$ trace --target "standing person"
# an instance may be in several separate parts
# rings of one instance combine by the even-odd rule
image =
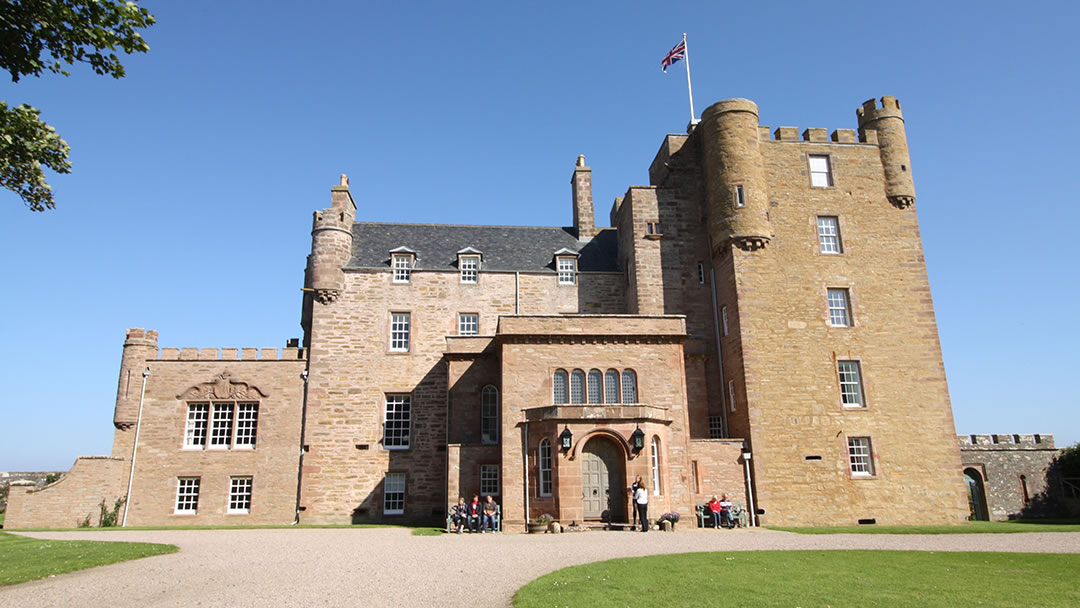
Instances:
[[[734,529],[734,523],[731,516],[731,510],[732,504],[728,499],[727,494],[722,494],[721,499],[719,504],[721,508],[721,525],[730,529]]]
[[[453,507],[452,516],[452,522],[456,527],[456,533],[460,534],[467,521],[467,506],[463,497],[459,497],[458,503]]]
[[[631,516],[631,531],[635,531],[637,526],[638,517],[636,511],[636,490],[643,485],[641,476],[639,474],[628,490],[631,501],[631,509],[633,512]]]
[[[708,506],[712,516],[714,524],[714,528],[718,530],[723,526],[722,513],[723,508],[720,500],[714,495],[708,505]]]
[[[650,527],[647,514],[648,500],[648,492],[646,487],[642,482],[637,488],[634,493],[634,500],[641,527],[643,532],[647,532]]]
[[[483,510],[483,523],[481,527],[481,532],[489,530],[494,533],[495,531],[495,518],[497,510],[497,504],[491,495],[487,495]]]
[[[478,495],[474,495],[472,502],[467,508],[468,526],[471,533],[477,532],[480,522],[481,514],[481,508],[479,504],[479,500]]]

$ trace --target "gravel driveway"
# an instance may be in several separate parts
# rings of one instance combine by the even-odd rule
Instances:
[[[301,529],[26,533],[34,538],[158,542],[179,545],[180,552],[81,571],[0,589],[0,606],[27,608],[44,606],[120,608],[130,606],[498,606],[508,605],[516,589],[539,576],[562,567],[615,558],[655,554],[710,551],[825,549],[868,549],[1080,553],[1080,533],[1037,533],[949,535],[806,535],[764,530],[681,530],[674,533],[592,532],[539,535],[510,534],[411,536],[409,529]]]

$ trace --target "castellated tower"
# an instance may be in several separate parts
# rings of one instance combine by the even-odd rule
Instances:
[[[708,223],[714,254],[729,241],[744,250],[751,251],[765,247],[772,236],[768,215],[768,191],[764,165],[759,146],[758,111],[755,103],[746,99],[728,99],[713,104],[703,112],[700,127],[703,131],[703,143]]]
[[[308,264],[306,286],[313,294],[315,299],[323,304],[333,303],[338,297],[344,286],[344,276],[342,268],[347,262],[351,254],[353,237],[352,228],[356,213],[356,206],[349,190],[348,176],[341,174],[340,185],[331,188],[332,196],[331,207],[314,213],[312,233],[312,252],[308,257]]]
[[[861,141],[867,141],[867,131],[875,131],[882,162],[884,168],[886,193],[889,201],[899,209],[910,207],[915,201],[915,191],[910,166],[910,161],[904,121],[899,102],[895,97],[883,96],[879,108],[874,99],[867,100],[856,112]]]
[[[112,457],[130,459],[134,440],[135,426],[138,418],[140,399],[142,392],[143,373],[147,368],[147,361],[156,359],[158,350],[158,331],[139,328],[127,329],[123,350],[114,415],[114,424],[115,430]]]

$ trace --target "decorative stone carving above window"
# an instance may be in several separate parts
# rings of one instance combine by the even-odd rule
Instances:
[[[226,370],[209,382],[201,383],[191,387],[179,395],[177,399],[184,400],[257,400],[269,396],[257,387],[248,383],[231,380],[231,372]]]

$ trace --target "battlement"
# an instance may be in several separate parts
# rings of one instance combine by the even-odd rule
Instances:
[[[860,130],[866,124],[885,117],[895,117],[903,119],[899,100],[891,96],[884,96],[879,100],[871,99],[864,102],[861,107],[856,110]]]
[[[245,347],[239,348],[221,348],[165,347],[160,349],[155,360],[162,361],[263,361],[290,361],[303,360],[307,357],[305,350],[299,347],[289,346],[281,349]]]
[[[1055,449],[1053,435],[1049,434],[972,434],[970,435],[957,435],[958,443],[962,449],[994,448],[1003,449]]]
[[[350,230],[349,222],[344,211],[328,208],[313,213],[313,220],[312,231],[314,232],[323,229],[333,229]]]
[[[860,144],[878,145],[877,131],[867,130],[861,138],[856,129],[834,129],[830,135],[826,128],[805,128],[800,135],[798,127],[779,127],[772,131],[768,125],[758,125],[759,139],[764,142],[805,143]]]

